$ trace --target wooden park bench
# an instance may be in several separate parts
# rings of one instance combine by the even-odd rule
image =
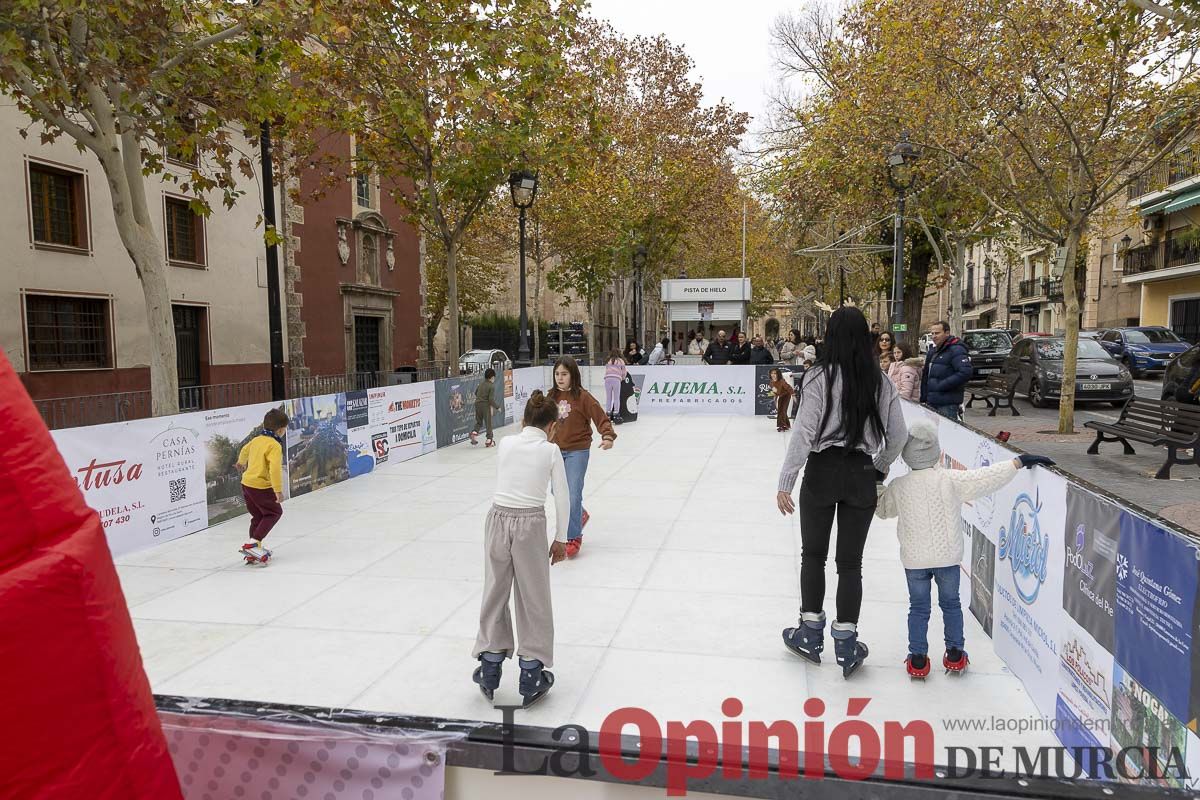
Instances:
[[[1012,416],[1020,416],[1020,412],[1013,405],[1016,383],[1016,375],[1011,379],[1007,378],[1002,374],[989,375],[983,386],[966,387],[970,396],[966,405],[969,409],[975,400],[982,398],[990,409],[988,416],[995,416],[1000,407],[1010,409]]]
[[[1087,454],[1098,454],[1098,447],[1103,442],[1122,442],[1125,455],[1136,454],[1129,440],[1167,449],[1167,460],[1155,475],[1155,479],[1169,479],[1172,465],[1179,463],[1193,463],[1200,467],[1200,406],[1161,400],[1133,397],[1125,405],[1118,421],[1114,423],[1091,421],[1084,423],[1086,427],[1097,431],[1096,439],[1087,450]],[[1191,449],[1192,455],[1186,459],[1177,458],[1180,449]]]

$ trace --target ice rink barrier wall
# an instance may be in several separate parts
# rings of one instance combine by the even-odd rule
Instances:
[[[1191,781],[1167,777],[1161,785],[1195,789],[1200,775],[1200,741],[1197,737],[1197,719],[1200,715],[1200,594],[1200,548],[1196,539],[1169,523],[1059,469],[1024,470],[997,494],[962,505],[963,570],[971,588],[968,608],[991,638],[990,645],[1023,684],[1041,714],[1051,721],[1062,744],[1072,748],[1146,749],[1143,758],[1159,758],[1161,768],[1178,755]],[[971,469],[997,463],[1017,454],[994,439],[918,405],[904,402],[906,420],[924,417],[938,424],[944,469]],[[1093,763],[1083,765],[1093,777],[1117,777]],[[900,461],[893,468],[890,479],[908,470]]]
[[[465,440],[473,426],[476,390],[482,378],[470,375],[433,381],[182,414],[103,425],[52,431],[53,439],[88,504],[98,512],[111,553],[118,556],[198,532],[245,513],[236,461],[241,447],[260,432],[265,412],[276,406],[290,417],[285,439],[284,494],[289,498],[313,492],[392,464],[406,461]],[[496,377],[494,425],[499,429],[521,415],[530,392],[545,387],[546,368],[509,370]]]

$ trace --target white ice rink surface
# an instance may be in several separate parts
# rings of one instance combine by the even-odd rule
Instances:
[[[584,500],[591,515],[580,557],[551,568],[556,629],[556,688],[537,706],[520,714],[519,721],[551,727],[570,722],[595,730],[615,708],[638,705],[666,720],[722,722],[721,701],[735,695],[746,705],[740,720],[806,720],[801,704],[814,695],[827,702],[826,723],[845,718],[848,697],[871,698],[862,718],[875,722],[929,719],[937,736],[939,763],[945,746],[1054,745],[1053,733],[948,732],[942,719],[1034,718],[1038,714],[1019,681],[1003,665],[969,609],[969,581],[962,582],[970,672],[959,678],[934,670],[926,683],[912,682],[905,674],[907,594],[893,523],[876,520],[866,545],[861,635],[872,654],[848,682],[834,663],[830,640],[821,666],[810,665],[784,650],[779,631],[797,623],[800,529],[797,517],[781,518],[773,497],[787,439],[766,418],[645,415],[620,429],[615,449],[592,452]],[[341,707],[472,720],[501,719],[470,680],[482,581],[482,530],[494,483],[496,450],[462,444],[286,502],[284,517],[267,541],[276,556],[267,569],[245,568],[236,551],[246,539],[246,517],[118,560],[118,568],[153,689],[158,693]],[[518,702],[516,663],[508,662],[497,702]],[[928,638],[940,666],[941,618],[935,602]],[[832,615],[836,581],[830,556],[827,609]]]

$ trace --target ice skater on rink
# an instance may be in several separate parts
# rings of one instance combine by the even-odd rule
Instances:
[[[960,568],[964,547],[960,524],[962,504],[993,493],[1014,479],[1019,468],[1054,464],[1048,457],[1024,454],[1014,459],[972,470],[942,469],[939,465],[941,452],[936,424],[927,420],[917,420],[911,427],[901,455],[911,472],[894,480],[886,489],[882,488],[875,514],[882,519],[896,518],[901,560],[906,574],[910,603],[908,618],[909,654],[904,662],[910,677],[924,679],[929,673],[927,630],[931,609],[931,583],[936,582],[944,624],[945,652],[942,663],[948,673],[962,673],[970,663],[965,647],[963,616],[960,598]]]
[[[558,423],[551,435],[551,441],[560,447],[565,464],[571,502],[567,542],[567,556],[572,559],[578,554],[583,543],[582,531],[589,518],[588,512],[583,508],[583,492],[593,436],[593,425],[602,437],[600,449],[609,450],[617,437],[612,423],[605,411],[591,393],[583,388],[579,367],[571,356],[563,356],[556,361],[553,372],[554,385],[548,394],[549,399],[557,404],[559,411]]]
[[[570,504],[565,464],[559,447],[548,440],[559,416],[558,405],[536,389],[526,404],[521,432],[500,441],[497,468],[498,478],[491,509],[486,520],[484,544],[485,574],[478,635],[472,655],[480,662],[472,678],[490,701],[501,680],[503,662],[516,652],[520,668],[519,690],[526,708],[541,699],[554,684],[554,675],[547,669],[553,665],[554,628],[549,573],[550,566],[565,559]],[[548,485],[552,488],[556,513],[556,535],[547,552],[546,495]],[[510,594],[515,605],[517,641],[509,608]]]
[[[241,551],[247,565],[266,566],[273,553],[263,546],[263,541],[282,516],[283,486],[282,480],[283,444],[289,419],[280,409],[272,409],[265,414],[261,431],[242,447],[235,466],[242,472],[241,481],[246,508],[251,518],[249,530],[250,541],[242,546]]]
[[[476,387],[475,410],[475,420],[473,429],[470,435],[470,443],[477,446],[479,433],[486,430],[486,447],[495,446],[493,426],[493,411],[502,408],[495,398],[495,380],[496,373],[494,369],[488,368],[484,374],[484,380]]]

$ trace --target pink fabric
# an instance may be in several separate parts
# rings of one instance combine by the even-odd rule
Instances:
[[[627,376],[627,369],[623,360],[616,360],[618,361],[606,363],[605,378],[606,382],[609,378],[614,378],[621,382]]]
[[[906,361],[904,362],[893,362],[889,367],[888,376],[902,398],[914,402],[920,402],[921,369]]]

